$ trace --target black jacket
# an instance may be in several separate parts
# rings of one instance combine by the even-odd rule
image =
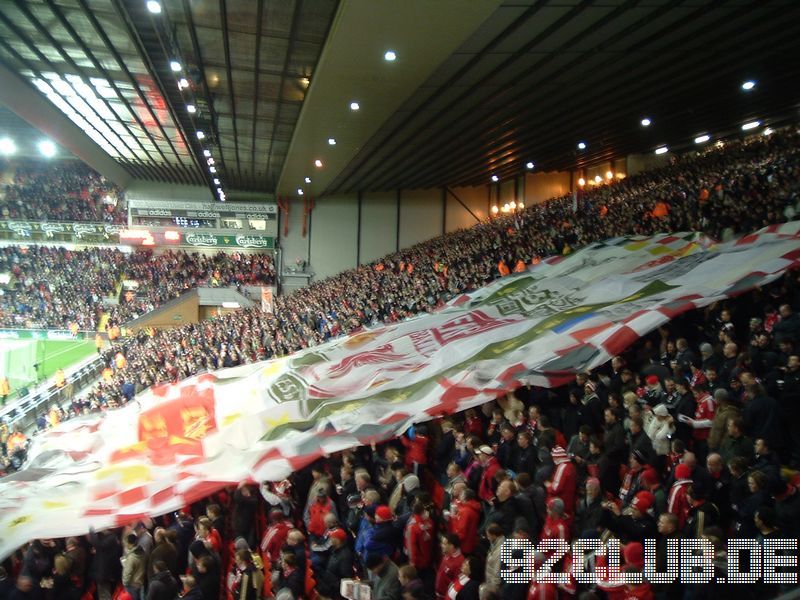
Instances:
[[[579,536],[588,531],[595,531],[600,526],[603,512],[602,503],[602,495],[598,495],[593,501],[587,501],[587,497],[581,498],[578,504],[576,514],[576,531]]]
[[[91,532],[89,535],[89,541],[96,551],[92,561],[92,578],[99,583],[109,583],[118,582],[121,578],[121,566],[120,559],[122,555],[122,549],[120,544],[115,535],[105,532]]]
[[[177,582],[168,570],[151,575],[146,600],[175,600],[179,592],[179,587]]]
[[[800,492],[796,491],[787,496],[776,498],[775,503],[775,509],[781,534],[791,538],[796,538],[800,537]]]
[[[453,460],[455,449],[455,434],[451,431],[443,434],[434,449],[435,464],[441,475],[446,472],[447,465]]]
[[[514,465],[513,464],[512,469],[517,474],[524,472],[532,476],[535,474],[537,462],[537,450],[531,445],[524,449],[517,447],[517,453]]]
[[[341,547],[332,551],[324,571],[321,572],[317,580],[317,589],[324,596],[331,598],[339,598],[340,583],[342,579],[352,578],[353,574],[353,556],[349,546],[346,544]]]
[[[636,520],[632,516],[626,515],[615,516],[610,510],[604,510],[601,520],[601,524],[609,529],[620,538],[623,543],[628,543],[633,541],[644,543],[644,540],[657,537],[657,528],[655,520],[648,515]]]
[[[252,531],[255,525],[255,517],[258,506],[258,500],[255,494],[251,492],[250,496],[245,496],[241,489],[237,489],[234,495],[233,529],[235,536],[248,538]]]

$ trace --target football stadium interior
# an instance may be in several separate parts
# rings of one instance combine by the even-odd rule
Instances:
[[[0,600],[715,600],[800,599],[800,15],[795,0],[0,0]]]

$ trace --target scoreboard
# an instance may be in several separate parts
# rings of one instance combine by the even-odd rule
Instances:
[[[128,227],[169,227],[181,229],[210,229],[241,232],[253,232],[270,237],[277,237],[278,229],[277,219],[278,209],[276,203],[245,203],[241,202],[211,203],[131,199],[128,204]]]

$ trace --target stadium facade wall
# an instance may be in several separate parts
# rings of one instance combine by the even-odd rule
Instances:
[[[213,202],[214,199],[209,188],[204,186],[180,185],[137,179],[132,182],[125,192],[128,201],[133,200],[173,201],[182,202]]]
[[[442,234],[474,225],[477,221],[488,218],[492,204],[522,199],[530,204],[569,192],[570,173],[538,173],[492,186],[426,189],[342,194],[316,199],[306,229],[306,237],[302,236],[305,201],[301,198],[291,198],[288,220],[288,234],[284,235],[286,214],[281,212],[280,234],[284,265],[294,265],[298,259],[307,262],[317,281],[362,264],[369,263],[388,254]]]

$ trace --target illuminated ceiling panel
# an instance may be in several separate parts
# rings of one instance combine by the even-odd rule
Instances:
[[[204,184],[207,177],[186,140],[187,132],[174,118],[174,113],[157,82],[137,51],[137,46],[118,9],[117,0],[92,0],[90,12],[85,0],[35,0],[4,2],[0,17],[0,62],[23,77],[109,155],[136,176],[182,183]]]

